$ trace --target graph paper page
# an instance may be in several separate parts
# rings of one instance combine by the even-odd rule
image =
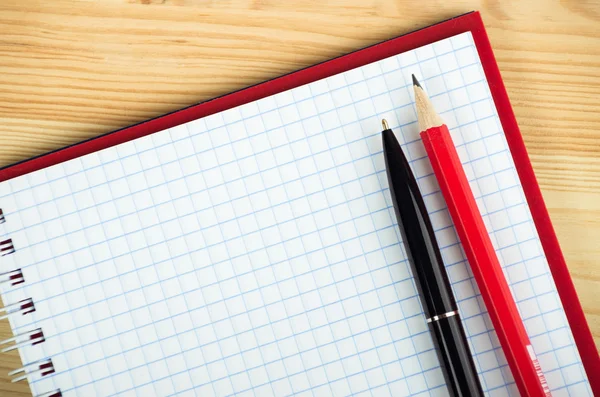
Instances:
[[[385,117],[402,144],[417,177],[432,220],[484,390],[491,396],[519,395],[459,243],[418,134],[411,79],[414,72],[447,123],[553,396],[581,396],[592,395],[553,281],[470,33],[466,33],[254,102],[4,182],[0,186],[0,204],[6,220],[0,226],[3,240],[10,239],[16,251],[1,258],[0,272],[21,269],[25,283],[0,285],[5,305],[32,297],[36,312],[9,317],[15,335],[41,328],[46,341],[19,349],[24,364],[50,358],[56,371],[48,375],[32,374],[29,379],[34,396],[60,388],[64,396],[289,396],[359,396],[448,395],[400,237],[389,193],[380,138],[381,119]]]

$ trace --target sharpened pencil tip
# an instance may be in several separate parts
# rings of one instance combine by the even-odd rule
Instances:
[[[412,76],[413,85],[418,87],[421,88],[422,88],[419,82],[413,73]]]
[[[387,119],[382,119],[382,126],[383,130],[388,130],[389,128],[389,126],[386,120]]]

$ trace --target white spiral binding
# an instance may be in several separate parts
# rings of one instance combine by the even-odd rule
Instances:
[[[17,269],[15,270],[9,272],[1,273],[0,274],[0,285],[6,284],[9,283],[12,285],[17,285],[24,282],[24,278],[21,269]]]
[[[39,373],[43,376],[55,372],[53,364],[51,359],[45,359],[30,363],[20,368],[15,370],[8,373],[8,376],[12,378],[10,382],[15,383],[27,379],[31,375]],[[22,373],[24,374],[14,377],[16,375],[20,374]]]
[[[0,320],[6,319],[8,317],[17,313],[21,313],[24,315],[35,311],[35,309],[32,298],[29,298],[13,304],[11,304],[6,306],[0,309]]]
[[[31,362],[16,370],[9,372],[8,375],[13,383],[28,379],[31,375],[38,374],[42,377],[56,372],[51,358],[47,358],[42,360]],[[0,341],[0,345],[12,344],[9,346],[2,348],[2,352],[8,352],[23,347],[36,345],[45,341],[45,337],[41,328],[37,328],[28,332],[22,333],[2,341]],[[32,298],[28,298],[17,302],[7,305],[0,309],[0,321],[18,314],[25,315],[35,311],[35,306]],[[21,269],[16,269],[11,271],[0,274],[0,286],[7,287],[13,286],[26,282]],[[10,255],[16,252],[12,239],[4,238],[0,243],[0,256]],[[35,397],[62,397],[62,393],[60,389],[55,390],[38,395]],[[5,223],[7,218],[1,208],[0,211],[0,224]]]
[[[31,331],[20,334],[4,340],[0,341],[0,345],[6,344],[14,341],[15,344],[2,349],[2,352],[7,352],[29,345],[35,345],[45,341],[45,339],[41,328],[38,328]]]

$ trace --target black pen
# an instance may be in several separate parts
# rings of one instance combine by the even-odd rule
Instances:
[[[426,318],[431,330],[449,392],[454,396],[484,396],[464,331],[458,314],[458,310],[444,266],[429,216],[415,178],[400,145],[393,132],[383,119],[382,141],[389,185],[396,216],[410,265],[417,284]]]

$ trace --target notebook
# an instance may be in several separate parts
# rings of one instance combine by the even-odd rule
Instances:
[[[448,125],[553,396],[586,396],[592,393],[576,340],[559,295],[507,139],[506,125],[500,118],[487,73],[497,73],[478,14],[473,13],[284,77],[6,169],[0,187],[0,275],[2,299],[15,337],[3,346],[17,348],[25,366],[11,375],[28,380],[34,396],[359,396],[448,395],[397,227],[386,178],[380,135],[382,117],[394,128],[417,176],[439,242],[483,387],[489,396],[519,395],[470,271],[418,135],[410,74],[415,73]],[[579,308],[576,296],[569,301]]]

